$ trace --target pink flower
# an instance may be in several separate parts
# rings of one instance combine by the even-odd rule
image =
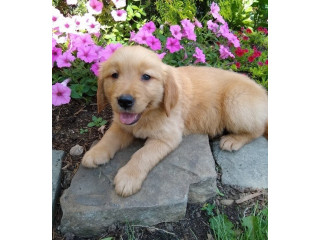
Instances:
[[[215,33],[217,33],[219,26],[217,23],[213,23],[212,20],[209,20],[207,23],[208,29]]]
[[[138,32],[133,38],[133,42],[134,41],[140,44],[147,44],[147,38],[153,35],[147,31],[146,31],[141,28]]]
[[[77,0],[66,0],[66,3],[69,5],[76,5],[77,4]]]
[[[170,30],[172,34],[173,37],[179,40],[181,40],[182,35],[181,31],[181,27],[178,25],[172,25],[171,27],[170,25]]]
[[[178,40],[174,38],[169,38],[171,37],[167,38],[166,47],[170,52],[171,53],[173,53],[180,50],[183,47],[180,44],[179,40]]]
[[[136,35],[134,31],[131,31],[130,33],[130,37],[129,41],[134,41],[134,39],[135,35]]]
[[[90,69],[96,76],[99,76],[99,63],[96,63],[92,64],[92,65]]]
[[[56,59],[57,65],[59,68],[66,67],[70,67],[71,65],[71,61],[72,63],[75,59],[75,57],[70,53],[72,52],[68,51],[66,52],[61,55]]]
[[[90,63],[96,60],[98,57],[96,53],[94,48],[91,46],[81,46],[83,47],[78,47],[77,57],[85,62]]]
[[[237,68],[240,68],[241,67],[241,63],[240,62],[236,62],[236,64],[235,64]]]
[[[234,55],[230,52],[229,48],[224,46],[224,45],[221,44],[220,47],[219,51],[220,53],[220,57],[221,59],[225,59],[229,57],[235,58],[234,57]]]
[[[100,14],[102,12],[103,4],[103,3],[97,0],[89,0],[86,5],[87,5],[88,12],[92,14]]]
[[[92,39],[90,34],[83,34],[85,35],[81,35],[75,38],[73,42],[73,46],[77,49],[81,47],[90,45],[94,45],[94,43]]]
[[[111,14],[115,21],[126,21],[127,13],[125,10],[119,9],[121,10],[113,10],[111,13]]]
[[[187,39],[191,40],[196,41],[196,36],[194,32],[194,29],[195,25],[190,22],[191,21],[187,19],[183,19],[182,21],[181,19],[181,23],[183,27],[183,32],[187,38]]]
[[[118,43],[114,44],[112,43],[108,45],[104,48],[106,49],[101,50],[99,54],[100,54],[100,61],[103,61],[101,62],[108,60],[111,55],[119,48],[122,47],[122,44]]]
[[[60,48],[58,48],[54,46],[52,49],[52,67],[54,63],[57,59],[62,53],[62,49]]]
[[[227,38],[231,44],[232,43],[236,48],[239,47],[240,47],[240,42],[236,35],[235,35],[231,33],[230,33]]]
[[[55,47],[57,43],[55,39],[53,37],[52,39],[52,47]]]
[[[116,5],[114,6],[118,9],[119,8],[121,8],[126,6],[126,1],[124,0],[112,0],[112,2]]]
[[[203,27],[201,23],[202,22],[199,22],[195,17],[194,20],[195,20],[194,25],[200,28],[202,28]]]
[[[211,10],[210,13],[213,14],[219,13],[220,9],[218,5],[219,4],[217,4],[214,2],[213,2],[210,7]]]
[[[52,86],[52,104],[55,106],[60,106],[60,105],[69,103],[71,99],[70,97],[71,93],[71,90],[68,86],[67,88],[67,84],[70,80],[71,79],[67,79],[61,83],[57,83]]]
[[[258,63],[259,66],[263,66],[263,64],[260,60]]]
[[[265,61],[265,65],[268,65],[268,59]]]
[[[205,63],[205,55],[204,55],[202,50],[200,48],[196,47],[195,52],[196,53],[192,55],[196,58],[196,61],[194,62],[195,64],[199,62]]]
[[[142,27],[143,30],[149,32],[149,33],[153,33],[156,29],[155,25],[153,21],[151,21],[147,23]]]
[[[159,54],[158,53],[158,57],[162,60],[166,54],[164,51],[163,53]]]
[[[161,48],[161,43],[159,39],[158,39],[154,36],[149,36],[146,41],[148,46],[153,50],[160,50]]]

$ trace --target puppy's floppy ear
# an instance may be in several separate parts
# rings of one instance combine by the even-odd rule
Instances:
[[[175,78],[174,70],[168,68],[167,70],[166,68],[166,77],[164,83],[164,107],[166,114],[169,117],[171,109],[174,108],[177,103],[178,99],[178,87]]]
[[[98,113],[102,111],[106,106],[108,102],[107,103],[107,99],[105,95],[103,84],[104,81],[102,75],[101,70],[102,70],[100,65],[100,71],[98,79],[97,99]]]

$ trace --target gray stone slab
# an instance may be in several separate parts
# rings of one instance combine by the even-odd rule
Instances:
[[[57,196],[58,197],[60,189],[60,185],[61,173],[62,160],[64,156],[64,151],[58,150],[52,150],[52,210],[54,213],[54,209]]]
[[[213,156],[217,163],[221,167],[222,175],[222,180],[221,178],[223,184],[231,185],[237,187],[241,189],[243,188],[262,189],[268,188],[268,141],[263,137],[259,137],[261,138],[256,139],[250,143],[242,147],[240,150],[231,152],[221,150],[219,146],[219,141],[212,142]]]
[[[63,216],[61,222],[61,231],[65,233],[69,232],[82,237],[94,236],[105,231],[106,227],[117,222],[130,222],[138,224],[153,225],[162,222],[176,221],[184,218],[188,201],[191,202],[203,202],[216,194],[216,177],[215,166],[208,140],[208,136],[204,135],[191,135],[186,137],[177,149],[171,153],[156,166],[149,174],[142,186],[142,189],[136,194],[126,198],[119,197],[115,192],[113,184],[113,180],[119,168],[125,165],[135,151],[143,146],[143,141],[135,141],[132,145],[116,154],[114,158],[108,164],[101,166],[96,169],[87,169],[81,166],[73,178],[70,188],[65,190],[60,200]]]

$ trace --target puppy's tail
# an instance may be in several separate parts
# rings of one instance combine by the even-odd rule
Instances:
[[[265,131],[263,135],[268,141],[268,122],[267,120],[265,127]]]

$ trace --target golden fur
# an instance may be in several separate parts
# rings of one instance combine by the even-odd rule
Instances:
[[[267,95],[264,89],[246,76],[229,71],[208,67],[197,67],[191,66],[175,68],[164,64],[155,53],[140,46],[129,46],[118,49],[108,60],[102,64],[98,81],[97,101],[100,112],[109,101],[113,110],[114,116],[112,125],[97,145],[96,145],[84,155],[82,162],[84,166],[91,168],[108,162],[118,150],[127,146],[136,138],[148,139],[144,146],[133,154],[129,162],[119,170],[114,180],[116,193],[125,197],[133,194],[140,190],[141,186],[149,171],[160,161],[180,144],[183,135],[198,133],[208,134],[212,137],[222,133],[225,128],[230,134],[221,137],[220,144],[221,149],[229,151],[237,150],[247,143],[264,134],[267,126]],[[136,123],[129,125],[121,123],[120,115],[125,111],[119,106],[117,98],[123,94],[132,96],[135,100],[133,107],[129,112],[142,114],[140,118]],[[147,74],[151,76],[150,80],[141,79],[142,74]],[[119,74],[117,78],[111,76],[115,73]]]

